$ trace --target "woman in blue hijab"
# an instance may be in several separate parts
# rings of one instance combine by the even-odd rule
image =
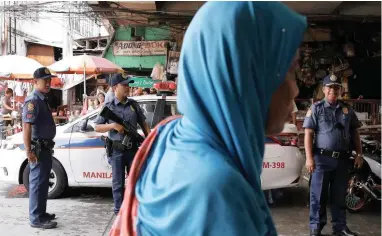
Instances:
[[[293,109],[293,100],[298,91],[294,80],[285,78],[306,29],[306,19],[278,2],[207,2],[195,15],[184,37],[179,67],[177,107],[183,116],[158,126],[149,137],[140,153],[147,153],[136,156],[133,173],[129,176],[129,188],[136,188],[130,193],[127,189],[123,208],[128,208],[135,203],[134,234],[141,235],[180,236],[200,236],[204,235],[229,236],[277,235],[267,203],[261,189],[261,174],[265,143],[265,135],[281,132]],[[132,216],[119,212],[112,235],[128,235],[125,224]],[[132,181],[136,176],[137,182]]]

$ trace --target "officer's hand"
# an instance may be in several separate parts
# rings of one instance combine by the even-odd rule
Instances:
[[[119,131],[117,132],[123,134],[124,132],[124,127],[116,123],[114,123],[114,125],[113,129],[115,129],[117,131]]]
[[[363,157],[361,156],[357,156],[355,159],[354,163],[354,167],[358,169],[360,169],[362,167],[363,163]]]
[[[314,171],[315,167],[315,164],[314,159],[307,158],[306,161],[306,168],[309,174],[310,174]]]
[[[30,163],[34,163],[37,162],[37,158],[35,154],[33,152],[29,151],[26,152],[28,160]]]

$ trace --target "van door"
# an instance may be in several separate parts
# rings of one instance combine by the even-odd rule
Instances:
[[[70,160],[75,180],[83,185],[106,187],[111,186],[111,165],[109,164],[107,159],[103,141],[101,139],[101,135],[108,135],[95,132],[94,128],[94,124],[97,114],[89,118],[85,125],[86,119],[73,126],[70,141]]]

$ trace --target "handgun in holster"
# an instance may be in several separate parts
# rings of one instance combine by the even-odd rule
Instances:
[[[51,140],[31,140],[31,150],[36,156],[38,160],[43,149],[47,149],[51,152],[49,153],[52,154],[54,153],[53,149],[55,145],[55,142]]]
[[[111,157],[112,151],[112,139],[111,141],[108,137],[104,136],[101,136],[101,140],[104,142],[104,146],[106,150],[107,157]]]
[[[35,155],[37,159],[38,162],[39,160],[39,159],[42,147],[41,149],[41,143],[37,141],[33,140],[31,142],[31,150]]]

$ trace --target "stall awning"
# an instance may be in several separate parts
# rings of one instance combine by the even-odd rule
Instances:
[[[75,86],[79,84],[84,82],[83,77],[83,75],[69,74],[65,74],[67,75],[59,75],[60,78],[64,80],[64,86],[61,88],[53,88],[52,86],[52,89],[63,90],[67,90],[74,87]],[[91,75],[86,77],[86,80],[88,80],[96,77],[96,75]]]

